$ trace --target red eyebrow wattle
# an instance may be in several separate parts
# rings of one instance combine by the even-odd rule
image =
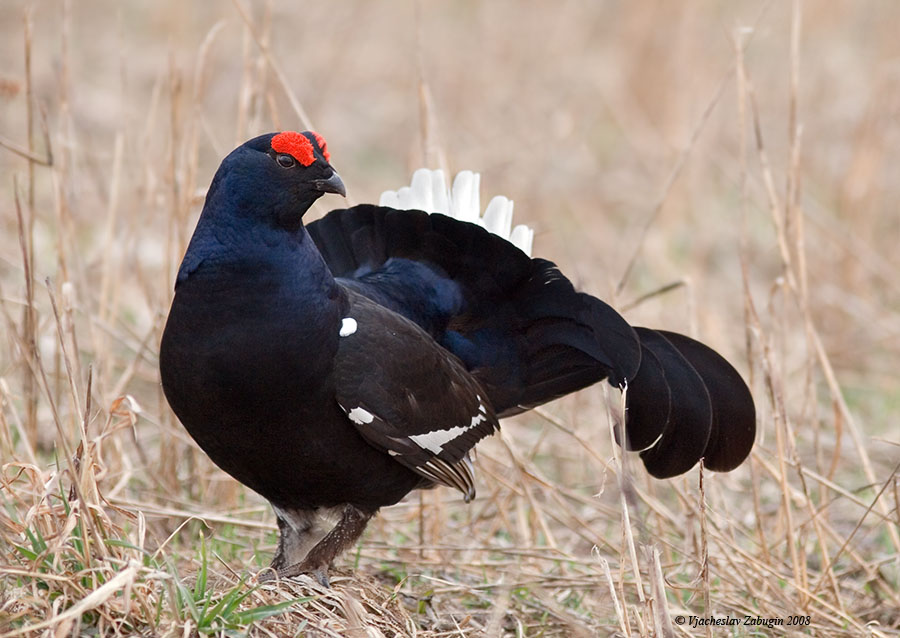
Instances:
[[[325,160],[330,163],[330,155],[327,149],[327,144],[324,138],[319,134],[313,131],[311,131],[320,149]]]
[[[289,154],[298,162],[304,166],[309,166],[315,162],[314,148],[309,139],[300,133],[293,131],[286,131],[277,134],[271,139],[271,148],[278,153]]]

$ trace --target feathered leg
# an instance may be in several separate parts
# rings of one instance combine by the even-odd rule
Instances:
[[[269,567],[262,571],[259,576],[259,581],[263,582],[274,579],[281,570],[288,566],[301,562],[306,555],[308,549],[314,537],[316,517],[316,512],[311,510],[284,509],[272,506],[276,514],[279,531],[279,539],[275,555]]]

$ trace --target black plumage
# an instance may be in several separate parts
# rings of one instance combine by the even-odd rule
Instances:
[[[441,484],[459,489],[468,501],[476,493],[469,450],[498,427],[498,420],[605,379],[626,391],[625,448],[639,450],[649,473],[661,478],[685,472],[703,457],[711,469],[728,471],[748,455],[755,433],[754,405],[748,389],[735,369],[709,347],[679,334],[632,327],[604,302],[576,290],[552,262],[531,258],[510,243],[476,225],[433,214],[366,205],[335,211],[304,227],[301,216],[323,192],[344,193],[320,136],[288,132],[257,137],[230,153],[217,173],[177,278],[176,292],[160,348],[161,379],[168,401],[191,435],[221,468],[268,499],[276,510],[281,538],[272,566],[282,577],[310,571],[324,582],[329,563],[356,540],[378,508],[395,503],[413,489]],[[317,521],[332,516],[339,518],[331,529],[317,530]]]

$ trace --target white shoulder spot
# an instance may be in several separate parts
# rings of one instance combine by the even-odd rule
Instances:
[[[349,336],[353,334],[357,331],[358,325],[357,321],[351,317],[347,317],[342,320],[341,327],[339,331],[339,337],[345,337]]]
[[[359,406],[351,410],[347,413],[349,418],[354,422],[358,424],[370,424],[374,419],[374,415]]]

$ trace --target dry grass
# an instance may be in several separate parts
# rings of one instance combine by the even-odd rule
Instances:
[[[900,358],[900,215],[900,73],[900,4],[853,2],[514,3],[218,3],[10,0],[0,5],[0,335],[0,636],[225,634],[337,636],[894,635],[900,633],[900,502],[897,362]],[[727,354],[751,380],[759,410],[759,438],[751,459],[731,475],[700,474],[658,483],[611,443],[608,412],[619,409],[617,394],[594,388],[507,423],[503,434],[479,446],[479,498],[467,507],[447,489],[416,495],[381,514],[325,592],[307,580],[254,589],[252,572],[268,560],[275,540],[273,518],[263,502],[211,466],[170,414],[158,385],[157,346],[177,266],[218,160],[235,144],[262,131],[307,126],[309,119],[324,134],[354,201],[372,201],[422,163],[481,170],[486,190],[516,198],[518,218],[537,226],[536,253],[555,259],[578,284],[624,308],[630,321],[688,332]],[[809,620],[809,627],[695,627],[677,624],[678,616],[719,616]]]

